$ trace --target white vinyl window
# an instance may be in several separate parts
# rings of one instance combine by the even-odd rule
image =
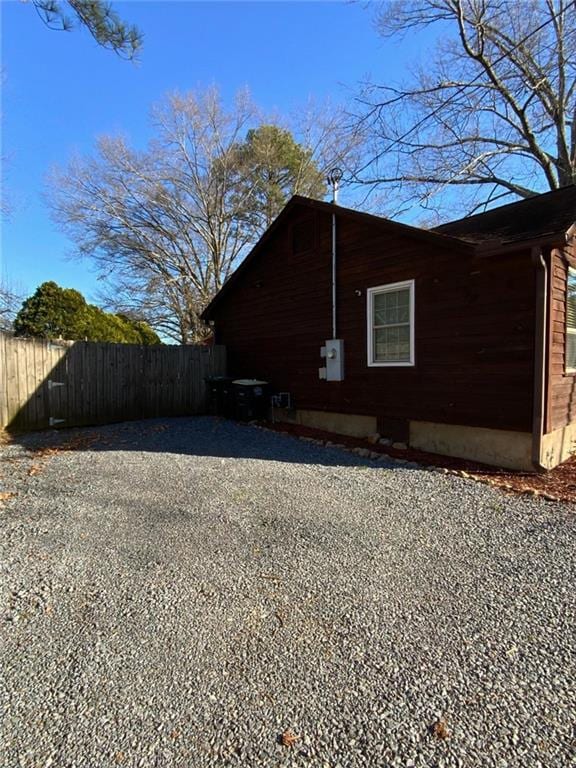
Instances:
[[[567,280],[566,313],[566,330],[565,353],[565,368],[566,372],[576,373],[576,269],[569,266]]]
[[[367,289],[367,332],[368,366],[414,366],[414,280],[385,285]]]

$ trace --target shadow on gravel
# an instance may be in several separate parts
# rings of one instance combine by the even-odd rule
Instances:
[[[399,467],[391,460],[376,461],[355,455],[346,450],[308,443],[291,436],[216,417],[201,416],[197,417],[165,418],[126,422],[103,426],[50,430],[11,436],[10,443],[21,446],[26,452],[46,454],[63,451],[130,451],[211,457],[253,459],[292,463],[332,466],[364,466],[368,468]]]

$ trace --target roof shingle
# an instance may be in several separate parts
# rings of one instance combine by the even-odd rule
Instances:
[[[480,243],[495,240],[505,243],[512,243],[566,232],[576,220],[576,185],[572,185],[493,209],[486,212],[450,222],[431,229],[435,232],[473,242]]]

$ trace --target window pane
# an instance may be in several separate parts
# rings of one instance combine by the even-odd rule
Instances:
[[[566,336],[566,358],[565,367],[568,369],[576,369],[576,333],[572,333],[568,332]]]
[[[408,323],[410,319],[409,309],[408,305],[401,307],[400,305],[398,308],[398,322],[404,322]]]
[[[410,329],[409,324],[405,326],[400,326],[398,329],[399,335],[399,339],[400,343],[409,343],[410,339]]]
[[[567,325],[567,329],[576,329],[576,270],[569,268],[568,272],[567,293],[566,309]]]
[[[374,326],[397,324],[398,323],[409,322],[410,308],[409,309],[410,293],[408,288],[395,291],[380,293],[374,295]]]
[[[395,327],[374,329],[374,358],[375,362],[410,362],[410,330],[409,326],[397,326]]]
[[[387,323],[387,313],[389,304],[388,301],[388,294],[383,293],[374,295],[374,325],[383,325]]]

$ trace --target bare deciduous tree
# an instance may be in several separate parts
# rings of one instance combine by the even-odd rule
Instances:
[[[207,332],[198,316],[261,233],[261,220],[249,215],[261,185],[256,177],[243,175],[238,150],[249,129],[259,124],[259,115],[247,94],[239,94],[233,109],[226,111],[215,88],[202,94],[174,95],[154,111],[156,138],[145,152],[133,151],[122,138],[101,138],[96,158],[74,160],[66,170],[54,173],[50,202],[54,218],[76,244],[78,254],[95,262],[105,287],[101,293],[110,309],[141,315],[161,334],[184,344],[201,339]],[[303,183],[296,191],[307,194]],[[309,151],[301,156],[311,163]],[[305,175],[296,174],[297,181]]]
[[[19,309],[23,299],[21,292],[4,280],[0,280],[0,331],[8,331],[12,330],[13,321]]]
[[[144,305],[153,313],[149,320],[171,337],[185,343],[196,340],[203,330],[197,316],[209,298],[222,285],[253,235],[236,224],[244,202],[237,197],[227,166],[232,164],[235,146],[254,119],[255,109],[247,96],[239,95],[234,110],[226,112],[215,89],[198,96],[173,95],[153,112],[157,137],[146,152],[133,151],[123,139],[106,137],[99,140],[97,158],[74,160],[66,170],[55,174],[52,186],[54,193],[51,204],[55,219],[76,244],[78,254],[94,261],[102,275],[122,290],[120,296],[126,303],[122,310]]]
[[[570,0],[404,0],[381,4],[377,20],[379,31],[384,37],[396,37],[414,31],[430,28],[442,34],[436,48],[416,70],[410,83],[366,86],[360,99],[364,107],[358,123],[371,137],[367,161],[357,179],[386,189],[404,203],[418,202],[425,207],[442,206],[450,197],[442,194],[454,187],[460,188],[459,199],[468,212],[508,194],[523,197],[576,182],[576,6]]]

